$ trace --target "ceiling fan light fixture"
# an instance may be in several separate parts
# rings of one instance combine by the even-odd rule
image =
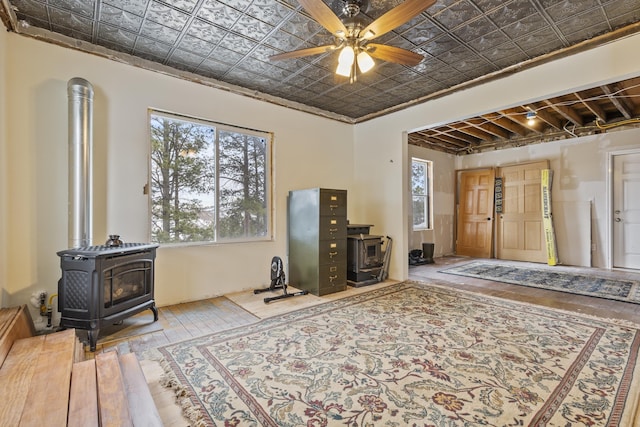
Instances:
[[[370,70],[374,67],[375,63],[371,56],[365,51],[363,49],[357,56],[357,61],[358,67],[361,73],[365,73]]]
[[[341,51],[338,60],[338,66],[336,70],[336,74],[347,77],[349,77],[351,74],[353,63],[355,59],[355,54],[354,49],[350,46],[345,46]]]

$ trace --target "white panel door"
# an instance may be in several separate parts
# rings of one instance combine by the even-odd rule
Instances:
[[[613,158],[613,237],[613,267],[636,269],[640,269],[640,153],[616,155]]]

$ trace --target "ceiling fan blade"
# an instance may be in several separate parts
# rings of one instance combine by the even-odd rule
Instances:
[[[434,4],[437,0],[405,0],[402,4],[390,10],[374,21],[366,27],[360,33],[362,39],[370,40],[380,36],[402,25],[421,13]]]
[[[375,58],[386,61],[410,66],[418,65],[424,58],[422,55],[409,50],[392,46],[373,43],[369,43],[366,50],[369,55]]]
[[[283,53],[274,55],[269,57],[270,60],[279,60],[293,58],[315,55],[327,52],[336,49],[336,45],[325,45],[321,46],[302,49]]]
[[[330,7],[321,0],[298,0],[298,2],[311,16],[318,23],[334,35],[340,34],[341,32],[343,38],[347,33],[347,29],[343,23],[336,14],[332,11]]]

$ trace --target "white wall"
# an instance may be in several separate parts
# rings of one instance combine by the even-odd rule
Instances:
[[[7,204],[7,180],[8,182],[7,169],[8,165],[6,153],[7,147],[6,105],[6,90],[7,86],[5,68],[0,65],[0,307],[5,307],[5,289],[7,285],[7,252],[8,240],[6,235],[8,223],[5,213]],[[7,44],[7,32],[0,29],[0,64],[6,64],[7,60],[6,56]]]
[[[454,244],[453,240],[454,232],[455,211],[454,207],[455,201],[455,156],[450,154],[411,145],[408,149],[408,162],[413,158],[433,161],[433,229],[413,231],[412,209],[408,208],[408,250],[415,249],[422,249],[422,243],[434,243],[434,257],[453,254]],[[411,179],[411,171],[409,166],[407,180]]]
[[[590,50],[513,74],[507,77],[461,91],[394,113],[356,125],[354,145],[355,165],[356,213],[373,218],[369,220],[396,238],[398,250],[393,254],[390,277],[401,280],[408,278],[407,254],[408,238],[407,212],[410,206],[408,198],[408,158],[405,132],[418,130],[571,92],[640,75],[640,55],[629,54],[640,50],[640,33]],[[377,173],[371,185],[366,179],[368,166],[374,167]]]
[[[8,52],[3,68],[9,83],[6,91],[8,134],[7,157],[13,160],[6,167],[8,203],[3,208],[0,216],[8,222],[8,237],[1,243],[8,249],[8,282],[3,286],[11,305],[24,303],[31,293],[41,289],[55,294],[60,273],[56,252],[67,248],[67,146],[67,82],[74,77],[86,78],[94,87],[94,244],[103,244],[109,234],[119,234],[125,242],[148,242],[148,198],[143,194],[148,172],[148,108],[155,108],[274,133],[275,240],[271,242],[182,247],[162,247],[158,250],[156,268],[156,298],[160,306],[269,285],[270,279],[270,259],[277,255],[286,260],[286,198],[289,190],[313,187],[352,189],[352,126],[145,70],[9,33],[0,43]]]

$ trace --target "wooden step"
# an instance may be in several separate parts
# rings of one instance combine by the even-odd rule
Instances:
[[[91,359],[75,363],[72,370],[71,387],[69,401],[69,412],[67,425],[70,427],[96,427],[100,425],[99,420],[96,369],[95,359]]]
[[[45,419],[48,426],[66,426],[67,420],[71,373],[76,352],[76,348],[79,344],[74,328],[61,332],[45,335],[44,344],[38,358],[36,367],[25,405],[25,409],[20,422],[20,426],[34,426],[40,424]]]
[[[33,337],[33,338],[17,340],[13,345],[0,370],[0,390],[3,390],[3,397],[0,401],[0,426],[15,426],[19,425],[37,362],[41,349],[44,344],[44,336]]]
[[[6,308],[0,309],[0,367],[1,367],[9,351],[16,340],[31,337],[35,335],[35,330],[28,308],[24,305],[19,307]]]
[[[3,391],[3,399],[0,399],[0,426],[30,426],[42,424],[45,419],[48,426],[66,426],[71,372],[78,342],[74,329],[53,334],[20,339],[14,342],[0,370],[0,387]]]
[[[101,423],[102,427],[132,427],[133,424],[129,409],[129,405],[124,382],[118,358],[117,352],[113,351],[108,352],[95,355],[96,364],[98,405]]]

